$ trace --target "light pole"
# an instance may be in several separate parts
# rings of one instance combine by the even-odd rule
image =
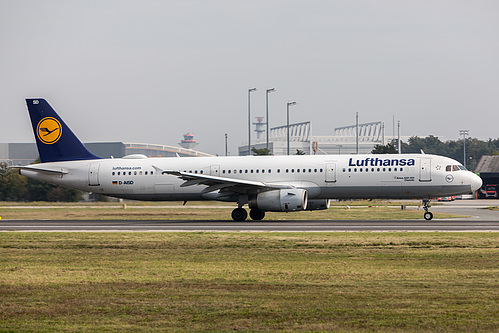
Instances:
[[[356,112],[356,154],[360,153],[359,152],[359,119],[358,112]]]
[[[269,149],[269,123],[268,106],[268,96],[270,92],[275,92],[275,88],[271,88],[266,90],[266,148]]]
[[[250,96],[251,92],[258,90],[255,88],[250,88],[248,91],[248,138],[249,136],[248,143],[248,156],[252,155],[251,154],[251,123],[250,104]]]
[[[401,148],[400,133],[400,121],[398,121],[398,154],[401,154]]]
[[[289,124],[289,107],[292,105],[296,105],[296,102],[292,101],[287,103],[287,155],[290,155],[290,141]]]
[[[228,156],[228,150],[227,146],[228,136],[229,135],[225,134],[225,156]]]
[[[466,167],[466,136],[468,135],[469,131],[470,130],[459,130],[460,135],[463,135],[463,162],[465,169]]]

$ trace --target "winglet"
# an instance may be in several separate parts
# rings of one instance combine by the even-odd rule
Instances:
[[[98,159],[100,158],[89,152],[86,148],[74,134],[44,98],[38,98],[36,99],[26,99],[26,101],[40,157],[41,162],[53,162],[77,160],[83,160]]]

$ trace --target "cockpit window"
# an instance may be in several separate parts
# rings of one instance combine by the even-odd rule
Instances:
[[[455,171],[464,170],[468,170],[462,165],[447,165],[446,167],[446,171],[448,172]]]

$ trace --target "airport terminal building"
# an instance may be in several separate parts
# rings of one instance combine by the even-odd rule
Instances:
[[[290,155],[296,154],[298,149],[307,155],[318,154],[354,154],[358,152],[360,154],[369,154],[375,146],[385,144],[384,123],[381,121],[341,127],[335,128],[332,135],[328,136],[319,136],[313,135],[311,121],[289,124],[289,145]],[[268,147],[272,155],[287,155],[288,139],[288,125],[270,128]],[[267,141],[264,135],[265,130],[259,130],[257,125],[257,136],[256,140],[251,142],[251,146],[258,149],[267,148]],[[239,148],[239,155],[244,156],[249,154],[248,149],[248,142],[244,142]],[[401,137],[402,140],[407,140],[409,137]]]
[[[109,158],[113,157],[118,158],[134,154],[142,154],[149,157],[188,157],[213,156],[213,155],[201,152],[191,149],[187,149],[179,147],[165,145],[141,143],[119,142],[97,142],[95,143],[85,143],[86,148],[95,155],[104,158]],[[35,143],[0,143],[0,162],[6,163],[10,166],[20,166],[27,165],[34,162],[38,157],[38,151]]]

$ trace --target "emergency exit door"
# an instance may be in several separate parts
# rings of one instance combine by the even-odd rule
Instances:
[[[325,181],[328,182],[336,182],[336,163],[328,163],[326,164]]]

